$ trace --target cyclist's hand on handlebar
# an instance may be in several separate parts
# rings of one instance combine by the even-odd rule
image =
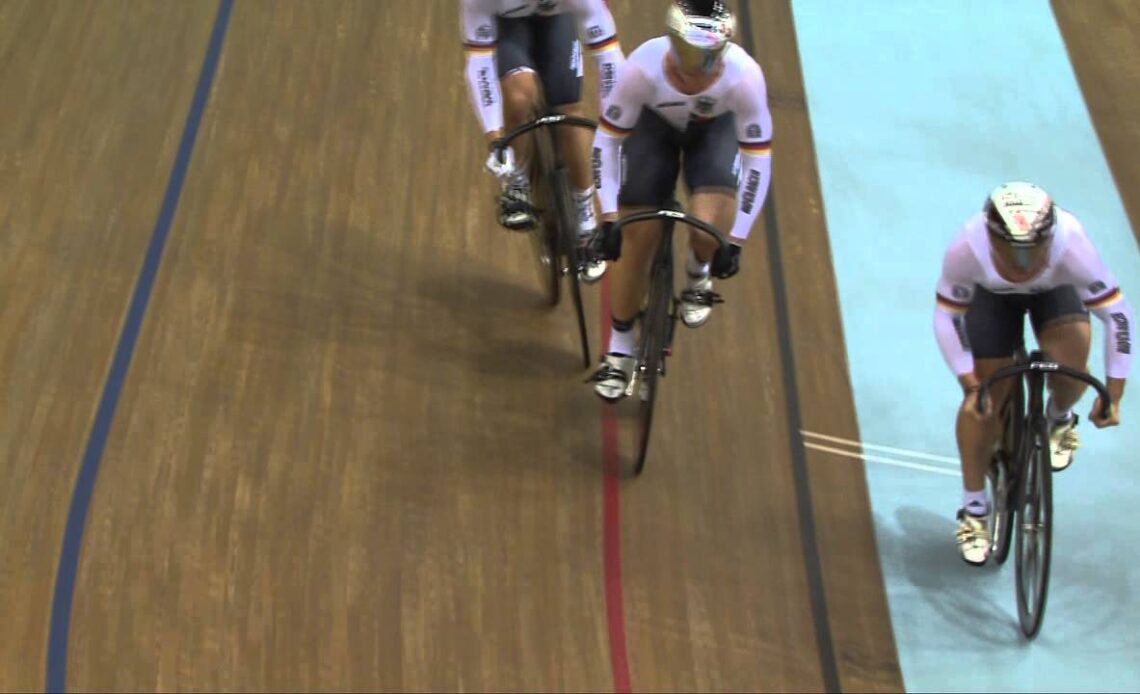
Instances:
[[[604,220],[600,225],[597,232],[592,241],[592,251],[597,257],[608,260],[618,260],[621,254],[622,232],[620,228],[614,229],[614,220]]]
[[[1110,411],[1108,417],[1101,417],[1101,411],[1102,401],[1099,395],[1096,399],[1090,412],[1089,418],[1097,428],[1104,428],[1118,425],[1120,421],[1119,405],[1124,393],[1125,379],[1115,378],[1110,376],[1105,379],[1105,386],[1111,401]]]
[[[485,163],[485,168],[493,175],[500,179],[508,177],[514,173],[516,164],[513,149],[509,147],[500,148],[497,141],[492,143],[488,157]]]
[[[1089,414],[1089,420],[1098,428],[1104,428],[1119,425],[1120,419],[1118,403],[1114,402],[1110,405],[1109,417],[1101,417],[1102,399],[1097,395]]]
[[[993,412],[993,405],[992,398],[987,396],[983,404],[985,409],[979,410],[978,396],[980,391],[975,388],[971,388],[966,390],[962,406],[962,410],[964,411],[976,421],[981,421],[991,416]]]
[[[711,271],[713,275],[720,279],[726,279],[730,278],[739,272],[740,264],[741,246],[731,242],[725,248],[719,248],[714,255],[711,264]]]

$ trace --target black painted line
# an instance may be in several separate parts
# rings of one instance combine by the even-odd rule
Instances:
[[[802,428],[802,418],[791,333],[785,275],[781,257],[775,191],[771,188],[764,213],[770,274],[774,295],[784,391],[786,395],[789,442],[792,459],[802,549],[804,557],[822,677],[826,692],[841,692],[841,688],[832,635],[815,524],[814,512],[807,466],[806,448],[799,432]],[[755,52],[750,9],[748,0],[741,0],[739,8],[742,46],[755,57]]]

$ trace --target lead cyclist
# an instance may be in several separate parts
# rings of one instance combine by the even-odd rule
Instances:
[[[607,97],[623,59],[614,20],[604,0],[461,0],[461,20],[466,56],[466,75],[470,96],[489,146],[507,131],[535,118],[541,94],[547,105],[562,114],[584,117],[580,91],[583,73],[581,37],[585,39],[597,65],[600,99]],[[485,166],[501,183],[499,224],[509,229],[522,230],[533,228],[537,222],[531,204],[529,169],[532,147],[525,137],[503,151],[502,159],[491,151]],[[561,150],[567,161],[579,222],[579,239],[584,243],[598,228],[594,209],[589,132],[577,127],[560,127],[556,129]],[[605,273],[605,261],[599,259],[588,264],[581,274],[583,281],[596,282]]]
[[[1131,360],[1133,313],[1113,273],[1107,268],[1076,216],[1054,204],[1053,200],[1040,186],[1016,180],[999,186],[989,194],[982,211],[970,218],[946,250],[936,292],[934,327],[939,347],[965,394],[955,422],[964,486],[956,536],[959,552],[966,563],[983,566],[991,550],[991,536],[986,520],[992,500],[986,497],[985,478],[991,455],[1001,435],[1001,420],[996,416],[1010,391],[1009,381],[995,383],[985,415],[977,413],[976,398],[981,383],[999,369],[1014,363],[1012,355],[1024,345],[1024,316],[1028,312],[1039,346],[1056,362],[1079,371],[1086,371],[1091,339],[1089,311],[1105,323],[1106,387],[1112,399],[1109,417],[1101,418],[1099,397],[1088,417],[1099,428],[1119,424],[1119,406]],[[1048,377],[1047,415],[1049,419],[1051,468],[1057,473],[1068,468],[1079,444],[1076,429],[1078,417],[1072,410],[1087,386],[1073,379]]]
[[[631,53],[604,108],[594,145],[601,210],[606,221],[601,235],[606,257],[620,256],[611,269],[612,331],[605,353],[592,378],[597,396],[611,402],[622,398],[635,366],[634,322],[646,296],[650,263],[662,229],[661,221],[647,221],[622,228],[624,241],[613,239],[608,227],[621,206],[622,215],[657,208],[673,197],[678,175],[682,172],[690,192],[689,213],[721,230],[731,229],[728,253],[719,253],[716,242],[697,231],[690,233],[690,250],[685,266],[688,279],[681,297],[681,320],[691,329],[706,323],[716,300],[711,275],[727,279],[739,270],[740,252],[764,203],[770,185],[772,120],[767,102],[766,85],[761,68],[745,50],[731,41],[735,31],[735,18],[724,2],[717,0],[677,0],[669,4],[665,35],[649,40]]]

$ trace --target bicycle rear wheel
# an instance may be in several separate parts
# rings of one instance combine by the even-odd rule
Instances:
[[[993,539],[992,556],[998,564],[1004,563],[1008,557],[1011,546],[1019,476],[1018,461],[1025,460],[1021,449],[1025,417],[1024,386],[1023,379],[1019,378],[1014,381],[1009,397],[1002,409],[1003,434],[999,449],[994,455],[987,477],[991,492],[991,512],[988,525]]]
[[[639,446],[634,468],[634,475],[640,475],[645,466],[652,430],[658,379],[663,374],[665,353],[671,325],[671,313],[673,272],[671,246],[671,229],[667,228],[660,242],[664,245],[654,263],[650,283],[649,295],[643,320],[639,364],[639,375],[641,379],[636,397],[640,397],[639,416]]]
[[[588,335],[579,275],[580,263],[580,250],[578,244],[578,222],[576,210],[571,198],[567,168],[561,166],[552,173],[551,188],[556,191],[558,216],[560,220],[559,247],[563,263],[562,270],[568,277],[579,333],[584,368],[589,368],[591,364]]]
[[[559,258],[558,232],[560,221],[550,186],[554,157],[549,133],[543,128],[532,135],[535,164],[531,169],[530,180],[536,215],[538,222],[528,233],[536,263],[537,276],[546,302],[550,306],[556,306],[561,300],[561,264]]]
[[[1032,639],[1039,632],[1045,611],[1051,559],[1052,502],[1051,469],[1047,426],[1044,417],[1037,417],[1033,423],[1025,447],[1028,453],[1022,468],[1017,508],[1016,569],[1017,599],[1020,625],[1025,637]]]

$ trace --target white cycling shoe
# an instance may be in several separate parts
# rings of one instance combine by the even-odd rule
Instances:
[[[712,291],[712,281],[709,275],[694,277],[689,275],[686,288],[681,292],[680,315],[683,323],[690,328],[696,328],[702,326],[710,317],[714,304],[721,303],[722,299],[718,294]]]
[[[500,206],[499,219],[500,225],[510,230],[523,231],[534,228],[537,224],[537,220],[531,200],[529,180],[524,176],[517,176],[511,179],[504,179],[500,196]]]
[[[635,357],[614,353],[608,353],[603,356],[600,364],[590,379],[594,382],[594,390],[597,395],[608,402],[616,402],[625,396],[625,390],[632,377],[635,364]]]
[[[1051,467],[1054,472],[1060,472],[1065,470],[1071,465],[1075,451],[1080,445],[1080,440],[1076,428],[1078,421],[1078,416],[1074,412],[1069,419],[1063,422],[1053,424],[1050,430],[1050,449]]]
[[[956,539],[960,555],[965,562],[975,566],[981,566],[985,564],[991,551],[992,544],[991,535],[987,526],[987,518],[983,516],[976,516],[969,513],[964,508],[959,510],[957,516],[958,524],[956,532]]]
[[[583,197],[575,195],[579,224],[578,235],[580,247],[585,253],[590,238],[594,235],[597,229],[597,221],[593,201],[593,193]],[[604,276],[607,269],[607,264],[605,260],[600,258],[595,260],[586,262],[579,275],[581,281],[588,284],[596,283]]]

